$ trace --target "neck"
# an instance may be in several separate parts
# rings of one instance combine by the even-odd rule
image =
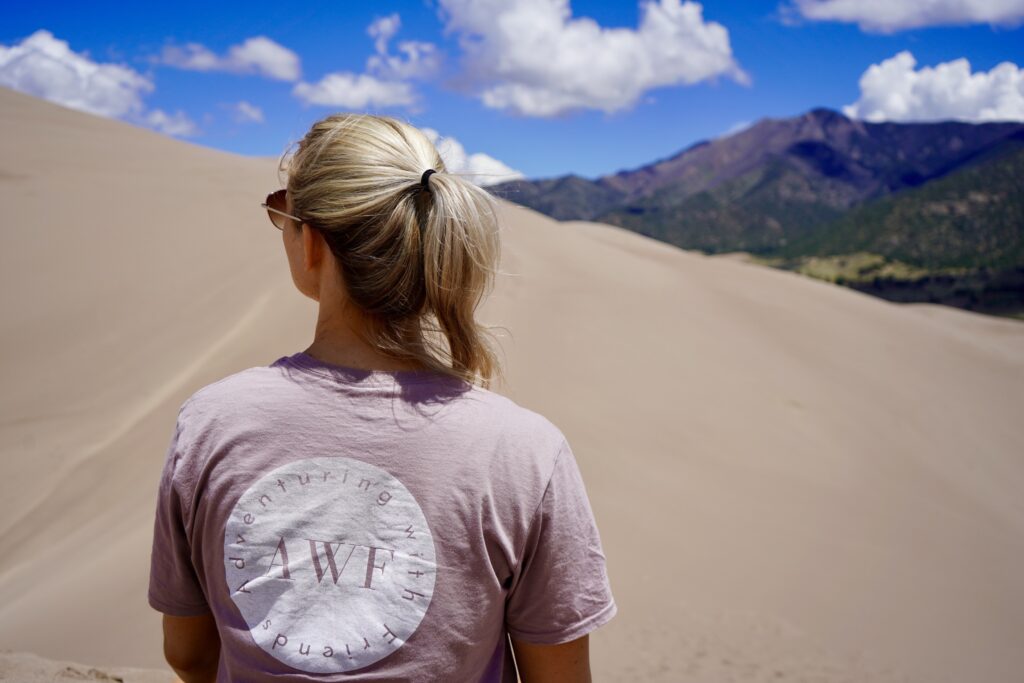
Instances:
[[[314,340],[304,352],[318,359],[331,364],[366,370],[394,371],[423,369],[422,365],[414,361],[398,359],[385,354],[363,341],[354,331],[354,327],[362,323],[353,316],[347,315],[325,316],[321,307],[321,314],[318,320]]]

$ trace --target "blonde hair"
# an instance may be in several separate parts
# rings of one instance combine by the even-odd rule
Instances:
[[[488,388],[494,375],[503,376],[490,329],[475,322],[475,308],[492,289],[500,248],[498,216],[493,195],[458,174],[449,172],[433,143],[418,128],[392,117],[365,114],[343,113],[329,115],[315,122],[289,158],[287,149],[278,169],[288,171],[287,189],[292,201],[293,213],[321,233],[340,266],[349,298],[367,318],[367,335],[360,334],[365,341],[385,354]],[[421,186],[421,175],[432,168],[427,187]]]

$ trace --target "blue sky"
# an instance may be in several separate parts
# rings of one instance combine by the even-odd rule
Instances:
[[[916,0],[815,0],[685,3],[656,0],[663,25],[679,32],[636,35],[645,10],[639,3],[590,0],[455,0],[360,2],[329,3],[60,3],[18,3],[6,8],[0,39],[0,83],[75,107],[75,91],[91,101],[80,107],[156,128],[199,144],[248,155],[277,155],[316,119],[333,111],[354,110],[394,115],[459,141],[467,154],[482,153],[533,179],[574,173],[591,178],[644,164],[763,117],[790,117],[817,106],[839,109],[859,103],[856,114],[869,120],[1024,119],[1024,3],[1006,2],[1001,14],[987,14],[982,0],[944,0],[937,15],[917,16]],[[99,100],[102,83],[74,84],[73,78],[93,78],[90,65],[118,65],[130,71],[110,100]],[[68,46],[71,56],[32,57],[24,40],[41,29]],[[361,100],[340,81],[328,89],[324,77],[338,73],[370,78],[362,84],[380,95]],[[858,82],[868,69],[905,52],[910,54],[888,64],[867,91]],[[397,14],[381,50],[367,28]],[[266,42],[232,61],[230,49],[258,36]],[[55,75],[53,60],[76,59],[73,76]],[[394,68],[369,68],[367,60],[374,55],[398,59]],[[401,61],[403,41],[422,47],[418,59]],[[589,18],[587,27],[568,25]]]

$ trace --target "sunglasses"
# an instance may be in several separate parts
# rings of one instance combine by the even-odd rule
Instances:
[[[285,212],[287,189],[281,189],[269,194],[261,205],[268,212],[268,216],[273,225],[283,231],[285,224],[285,219],[289,218],[300,224],[304,222],[302,219]]]

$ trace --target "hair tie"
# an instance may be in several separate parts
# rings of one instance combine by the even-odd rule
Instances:
[[[428,183],[430,174],[436,173],[435,169],[428,169],[422,174],[420,183],[423,187],[429,190],[429,185]]]

